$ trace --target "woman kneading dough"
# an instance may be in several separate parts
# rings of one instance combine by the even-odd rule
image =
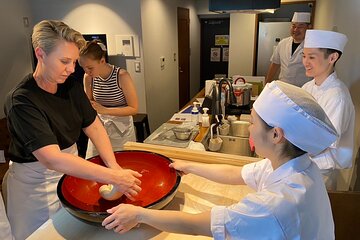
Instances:
[[[82,87],[70,74],[74,72],[75,64],[79,56],[79,50],[85,45],[85,41],[81,34],[60,21],[44,20],[34,26],[32,37],[32,42],[38,62],[34,73],[27,75],[7,96],[5,104],[5,112],[10,133],[11,141],[9,150],[11,161],[7,176],[4,182],[7,191],[5,199],[8,217],[15,239],[25,239],[53,215],[60,207],[60,203],[56,193],[57,184],[61,176],[65,174],[113,185],[116,190],[131,198],[141,190],[139,178],[141,174],[135,171],[123,169],[117,164],[107,133],[97,116],[96,112],[92,107]],[[106,167],[101,166],[85,160],[77,156],[77,150],[76,143],[82,129],[96,147]]]

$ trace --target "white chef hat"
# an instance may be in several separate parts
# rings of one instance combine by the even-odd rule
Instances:
[[[324,150],[336,141],[337,135],[336,131],[324,111],[311,95],[301,88],[281,81],[274,81],[267,84],[253,105],[253,107],[256,112],[269,126],[276,127],[280,127],[284,132],[285,138],[294,145],[306,152],[315,155]]]
[[[308,30],[306,31],[304,47],[307,48],[323,48],[339,50],[339,51],[343,52],[345,46],[348,40],[348,38],[344,34],[336,32],[331,31],[319,30]]]
[[[308,12],[295,12],[294,14],[291,22],[307,23],[311,23],[310,17],[310,13]]]

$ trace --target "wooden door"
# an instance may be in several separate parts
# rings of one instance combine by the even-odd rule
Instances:
[[[177,7],[177,11],[178,33],[178,66],[179,74],[178,72],[179,90],[179,110],[187,104],[190,99],[190,46],[189,25],[190,21],[189,16],[189,9]]]

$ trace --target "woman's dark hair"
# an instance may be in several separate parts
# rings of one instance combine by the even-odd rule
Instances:
[[[106,58],[106,55],[107,51],[106,47],[100,40],[96,39],[86,43],[86,46],[80,50],[80,57],[85,56],[85,57],[89,57],[95,60],[101,60],[102,58]]]
[[[319,50],[324,53],[325,58],[327,58],[333,53],[338,53],[339,57],[338,58],[334,63],[334,68],[336,63],[339,60],[342,54],[342,52],[338,50],[325,48],[320,48]]]
[[[306,153],[305,151],[294,145],[286,139],[286,141],[284,144],[283,152],[284,156],[292,158],[295,158],[302,155]],[[266,123],[262,118],[260,118],[264,125],[267,131],[269,131],[274,128]]]

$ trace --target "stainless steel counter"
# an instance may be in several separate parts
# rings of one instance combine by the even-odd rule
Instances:
[[[172,240],[183,239],[201,239],[203,240],[212,238],[200,236],[193,236],[161,232],[153,228],[143,224],[138,228],[134,228],[127,233],[122,235],[115,233],[104,228],[90,225],[80,221],[72,216],[62,208],[54,217],[46,222],[27,239],[31,240],[50,239],[54,240],[67,239],[67,240],[92,239],[142,240],[149,239],[161,240],[166,239]],[[254,191],[246,186],[236,186],[219,184],[191,174],[183,176],[177,194],[170,204],[165,207],[165,209],[176,210],[192,213],[197,213],[209,210],[216,205],[230,205],[239,201],[248,193]]]

